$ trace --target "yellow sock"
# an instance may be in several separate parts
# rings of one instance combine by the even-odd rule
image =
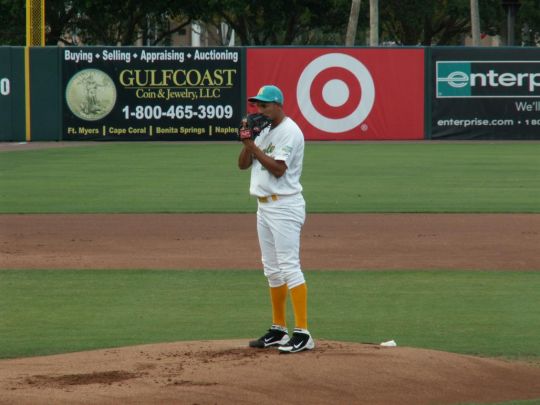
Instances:
[[[295,319],[295,328],[307,329],[307,286],[305,283],[291,289],[290,292],[294,311]]]
[[[281,326],[286,328],[286,305],[287,293],[288,289],[287,284],[285,284],[279,287],[271,287],[270,291],[272,306],[272,312],[273,324]]]

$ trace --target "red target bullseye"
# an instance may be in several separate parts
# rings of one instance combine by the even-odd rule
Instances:
[[[304,69],[298,81],[296,91],[299,108],[305,119],[318,129],[333,133],[345,132],[357,127],[367,118],[373,106],[375,99],[375,86],[369,70],[357,59],[349,55],[338,53],[330,53],[318,57],[310,62]]]
[[[353,73],[346,69],[341,67],[330,67],[320,72],[314,79],[311,85],[310,92],[310,97],[314,108],[321,114],[329,118],[338,119],[346,117],[353,113],[360,103],[361,95],[361,88],[358,80]],[[333,104],[329,103],[329,98],[332,98]],[[336,92],[342,93],[344,94],[336,94]]]

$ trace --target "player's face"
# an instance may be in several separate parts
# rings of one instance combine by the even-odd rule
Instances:
[[[256,104],[258,112],[268,117],[273,120],[274,120],[279,117],[280,108],[281,108],[278,104],[274,103],[269,103],[257,101]]]

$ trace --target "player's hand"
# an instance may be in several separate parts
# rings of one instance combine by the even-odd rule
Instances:
[[[241,120],[238,131],[239,140],[242,141],[245,139],[254,139],[260,134],[263,129],[267,127],[271,124],[271,120],[267,117],[262,114],[249,114]]]
[[[253,138],[253,133],[252,129],[246,128],[240,128],[239,131],[239,138],[241,141],[248,140],[252,140]]]

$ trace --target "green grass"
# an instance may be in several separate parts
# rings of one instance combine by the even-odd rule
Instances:
[[[258,336],[270,323],[270,305],[265,277],[258,271],[172,271],[96,270],[88,271],[46,270],[24,271],[0,271],[0,359],[168,341],[246,338]],[[540,352],[540,308],[537,301],[540,288],[540,273],[526,272],[435,271],[423,272],[325,272],[307,272],[309,291],[310,329],[317,338],[356,342],[378,342],[393,339],[401,346],[421,347],[467,354],[537,360]],[[289,322],[293,312],[289,309]]]
[[[136,212],[253,212],[256,203],[248,196],[249,171],[237,170],[236,163],[240,144],[105,143],[88,147],[2,152],[0,156],[0,213],[43,213]],[[540,212],[540,166],[538,162],[540,143],[430,143],[356,143],[352,144],[306,143],[303,182],[309,212]]]

